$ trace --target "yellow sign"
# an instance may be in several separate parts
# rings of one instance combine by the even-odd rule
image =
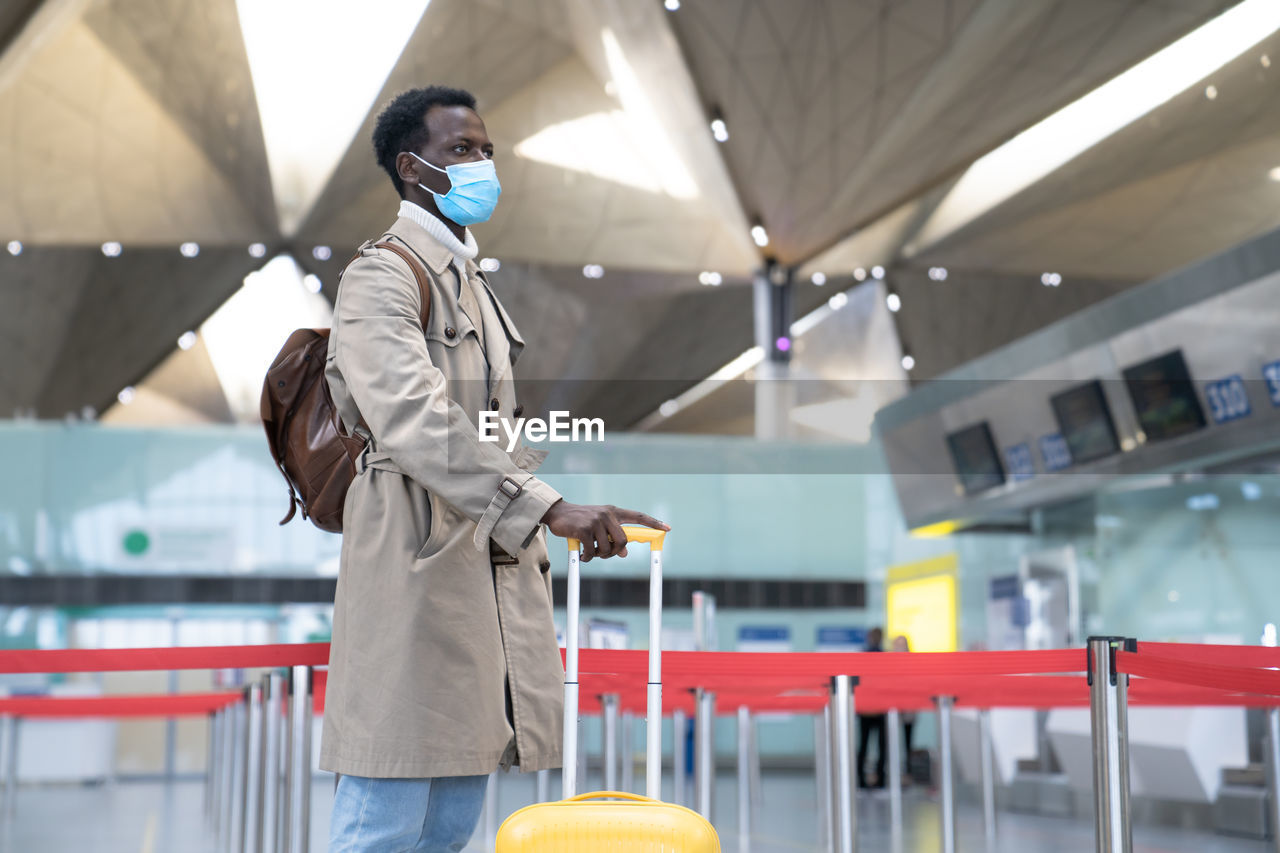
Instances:
[[[907,637],[912,651],[935,652],[955,651],[957,646],[957,556],[952,553],[926,560],[890,567],[887,572],[886,585],[887,620],[885,644],[887,649],[899,634]]]

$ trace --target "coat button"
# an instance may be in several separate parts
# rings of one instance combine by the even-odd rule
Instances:
[[[523,405],[517,405],[513,411],[513,415],[515,418],[519,418],[522,416],[524,409]]]
[[[457,335],[455,328],[451,326],[447,326],[444,331],[447,338],[452,339]]]
[[[499,401],[496,397],[490,400],[490,409],[494,411],[498,411],[500,406]]]

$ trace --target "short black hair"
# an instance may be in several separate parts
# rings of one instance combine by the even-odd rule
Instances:
[[[400,152],[415,151],[428,141],[428,133],[425,117],[430,108],[437,106],[460,106],[475,110],[477,100],[471,93],[461,89],[433,85],[406,91],[393,98],[378,116],[372,138],[375,155],[378,163],[389,175],[399,195],[404,198],[404,184],[397,173],[396,160]]]

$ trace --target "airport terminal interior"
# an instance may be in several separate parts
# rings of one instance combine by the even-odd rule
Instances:
[[[511,732],[488,780],[466,851],[569,850],[520,840],[520,825],[565,833],[609,808],[649,832],[661,807],[638,801],[557,802],[592,791],[657,795],[666,819],[715,831],[719,846],[625,846],[618,836],[572,850],[1215,853],[1280,850],[1280,1],[1255,0],[0,0],[0,852],[314,853],[329,850],[340,776],[324,743],[366,724],[393,752],[447,737],[478,755],[485,720]],[[384,110],[399,94],[431,85],[465,89],[476,106],[434,102],[394,143],[430,153],[446,116],[479,117],[493,150],[467,139],[443,166],[375,155]],[[358,306],[394,301],[391,250],[365,247],[393,226],[444,260],[403,259],[422,278],[428,318],[367,316],[338,302],[343,269]],[[616,557],[612,528],[587,526],[580,559],[552,511],[576,504],[637,509],[671,530]],[[327,528],[310,496],[333,485],[293,463],[323,439],[352,486]],[[361,636],[350,613],[384,587],[407,590],[372,617],[390,636]],[[324,372],[291,351],[295,330],[331,329]],[[542,768],[531,745],[564,741],[566,757]],[[325,404],[329,422],[293,417]]]

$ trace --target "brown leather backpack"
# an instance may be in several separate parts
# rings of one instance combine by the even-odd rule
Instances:
[[[346,492],[356,475],[356,462],[367,444],[358,430],[368,430],[361,422],[355,435],[347,435],[324,376],[330,329],[299,329],[291,334],[269,369],[264,380],[260,411],[272,456],[286,481],[290,499],[289,513],[279,522],[282,526],[291,520],[298,510],[316,526],[328,532],[341,533]],[[390,251],[401,257],[411,268],[421,293],[421,325],[425,331],[430,313],[430,289],[425,269],[408,250],[387,241],[375,243],[366,242],[347,265],[371,246]]]

